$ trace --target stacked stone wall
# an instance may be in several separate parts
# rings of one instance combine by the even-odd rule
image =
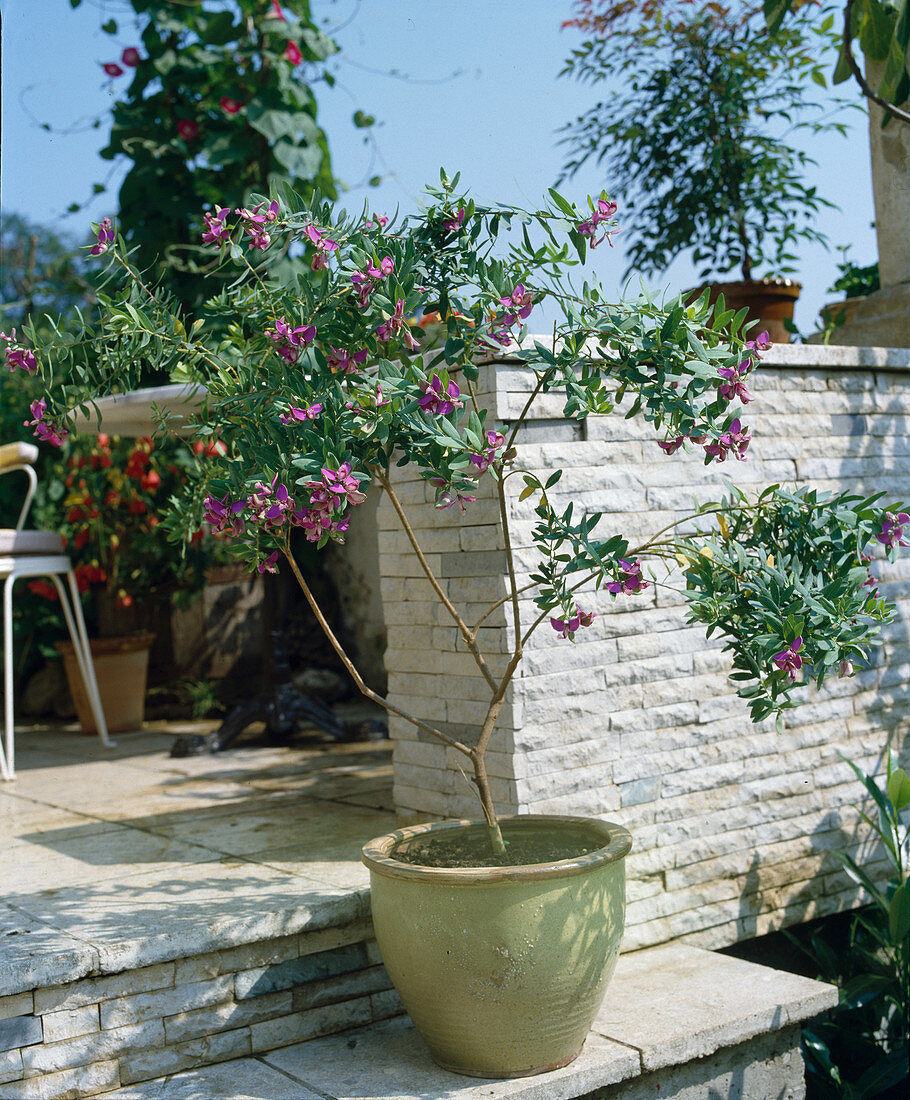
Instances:
[[[881,590],[899,609],[870,668],[808,695],[806,704],[787,715],[781,735],[771,722],[754,725],[726,676],[730,664],[720,644],[685,622],[685,605],[672,576],[654,570],[655,585],[637,597],[584,593],[581,605],[597,610],[599,618],[570,644],[546,626],[533,635],[491,745],[490,770],[496,803],[504,812],[582,814],[610,817],[633,830],[626,947],[639,947],[677,938],[711,948],[852,906],[858,899],[833,851],[862,848],[867,835],[854,810],[862,792],[843,756],[879,774],[889,747],[908,763],[910,716],[910,556],[909,551],[895,564],[875,562]],[[725,475],[747,490],[777,482],[910,499],[910,353],[877,349],[797,347],[773,349],[753,378],[754,401],[742,415],[755,434],[747,462],[705,466],[698,455],[664,456],[649,425],[613,414],[578,424],[563,421],[558,396],[545,396],[524,432],[521,463],[541,474],[562,468],[565,477],[549,496],[558,509],[569,502],[604,513],[598,533],[622,533],[634,545],[685,514],[692,499],[718,499]],[[475,736],[489,693],[447,612],[435,599],[387,500],[379,508],[379,539],[390,699],[453,736]],[[435,509],[426,483],[404,476],[398,489],[434,572],[469,624],[507,591],[503,537],[490,478],[467,511]],[[476,802],[460,755],[395,719],[395,798],[404,818],[477,815]],[[486,375],[485,401],[501,423],[517,417],[529,393],[530,378],[518,363],[501,362]],[[508,497],[512,540],[521,585],[534,569],[531,502],[517,501],[518,483]],[[515,636],[505,604],[486,620],[477,637],[495,673],[504,667]],[[530,599],[521,598],[524,630],[538,613]]]

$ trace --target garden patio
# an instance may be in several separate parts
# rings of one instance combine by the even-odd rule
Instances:
[[[0,792],[7,885],[0,944],[0,1070],[3,1100],[105,1094],[131,1100],[364,1098],[519,1097],[553,1100],[589,1095],[637,1098],[672,1083],[693,1099],[722,1086],[724,1095],[758,1096],[801,1081],[802,1065],[796,1046],[800,1022],[834,1003],[836,992],[826,985],[691,947],[670,944],[624,956],[584,1052],[571,1066],[540,1078],[480,1083],[439,1070],[405,1018],[372,942],[366,872],[358,860],[361,841],[395,824],[391,806],[391,751],[386,743],[324,744],[317,733],[287,747],[250,741],[223,755],[172,759],[166,754],[175,736],[206,731],[212,723],[150,723],[107,750],[69,725],[23,727],[17,732],[19,777]]]

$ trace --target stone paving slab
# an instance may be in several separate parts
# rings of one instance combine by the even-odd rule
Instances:
[[[391,748],[386,744],[329,745],[314,741],[286,746],[244,746],[220,755],[172,759],[167,754],[175,734],[206,732],[214,723],[176,723],[118,736],[115,748],[107,751],[96,739],[57,727],[17,730],[17,781],[0,785],[0,866],[6,903],[0,913],[0,996],[77,979],[91,973],[108,973],[348,922],[365,913],[367,876],[358,855],[364,841],[396,826],[390,806]],[[376,808],[359,804],[363,798],[375,800]]]

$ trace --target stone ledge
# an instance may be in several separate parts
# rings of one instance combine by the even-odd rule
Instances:
[[[423,1043],[406,1019],[393,1020],[231,1063],[238,1074],[220,1073],[227,1091],[216,1091],[211,1069],[169,1078],[167,1093],[162,1092],[163,1079],[109,1093],[109,1100],[150,1100],[162,1096],[208,1095],[215,1100],[239,1098],[228,1082],[243,1080],[247,1095],[285,1096],[285,1092],[254,1092],[281,1084],[275,1072],[283,1075],[288,1097],[320,1096],[325,1100],[380,1098],[384,1100],[423,1100],[444,1097],[448,1100],[574,1100],[581,1097],[628,1099],[657,1095],[699,1100],[717,1087],[719,1095],[727,1095],[730,1076],[755,1083],[750,1095],[802,1097],[804,1072],[798,1052],[799,1024],[837,1003],[835,987],[696,948],[673,944],[623,956],[582,1054],[569,1067],[536,1077],[502,1081],[481,1081],[455,1075],[434,1066]]]

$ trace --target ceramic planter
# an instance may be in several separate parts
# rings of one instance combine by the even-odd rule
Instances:
[[[123,637],[100,638],[91,640],[90,644],[103,711],[110,733],[139,729],[144,719],[145,699],[150,648],[154,639],[154,634],[143,632]],[[82,730],[85,734],[95,734],[97,730],[71,642],[59,642],[55,646],[62,655],[70,691]]]
[[[748,309],[748,320],[757,321],[758,325],[750,334],[754,335],[761,330],[767,330],[773,343],[790,343],[791,335],[784,325],[784,321],[793,319],[794,307],[801,290],[801,284],[789,279],[769,279],[759,280],[743,280],[709,284],[710,298],[712,304],[722,292],[728,308],[737,311],[743,308]],[[693,298],[698,296],[707,288],[703,286],[691,292]]]
[[[373,923],[383,960],[413,1022],[429,1046],[434,1060],[444,1068],[472,1076],[498,1078],[532,1075],[566,1065],[578,1055],[602,1001],[618,957],[625,915],[625,858],[632,840],[625,828],[595,819],[530,815],[501,819],[505,842],[538,835],[577,843],[580,836],[587,854],[517,867],[457,868],[415,866],[395,858],[395,850],[438,841],[457,830],[482,836],[487,832],[483,822],[444,822],[402,829],[373,840],[363,848],[362,859],[370,870]]]

